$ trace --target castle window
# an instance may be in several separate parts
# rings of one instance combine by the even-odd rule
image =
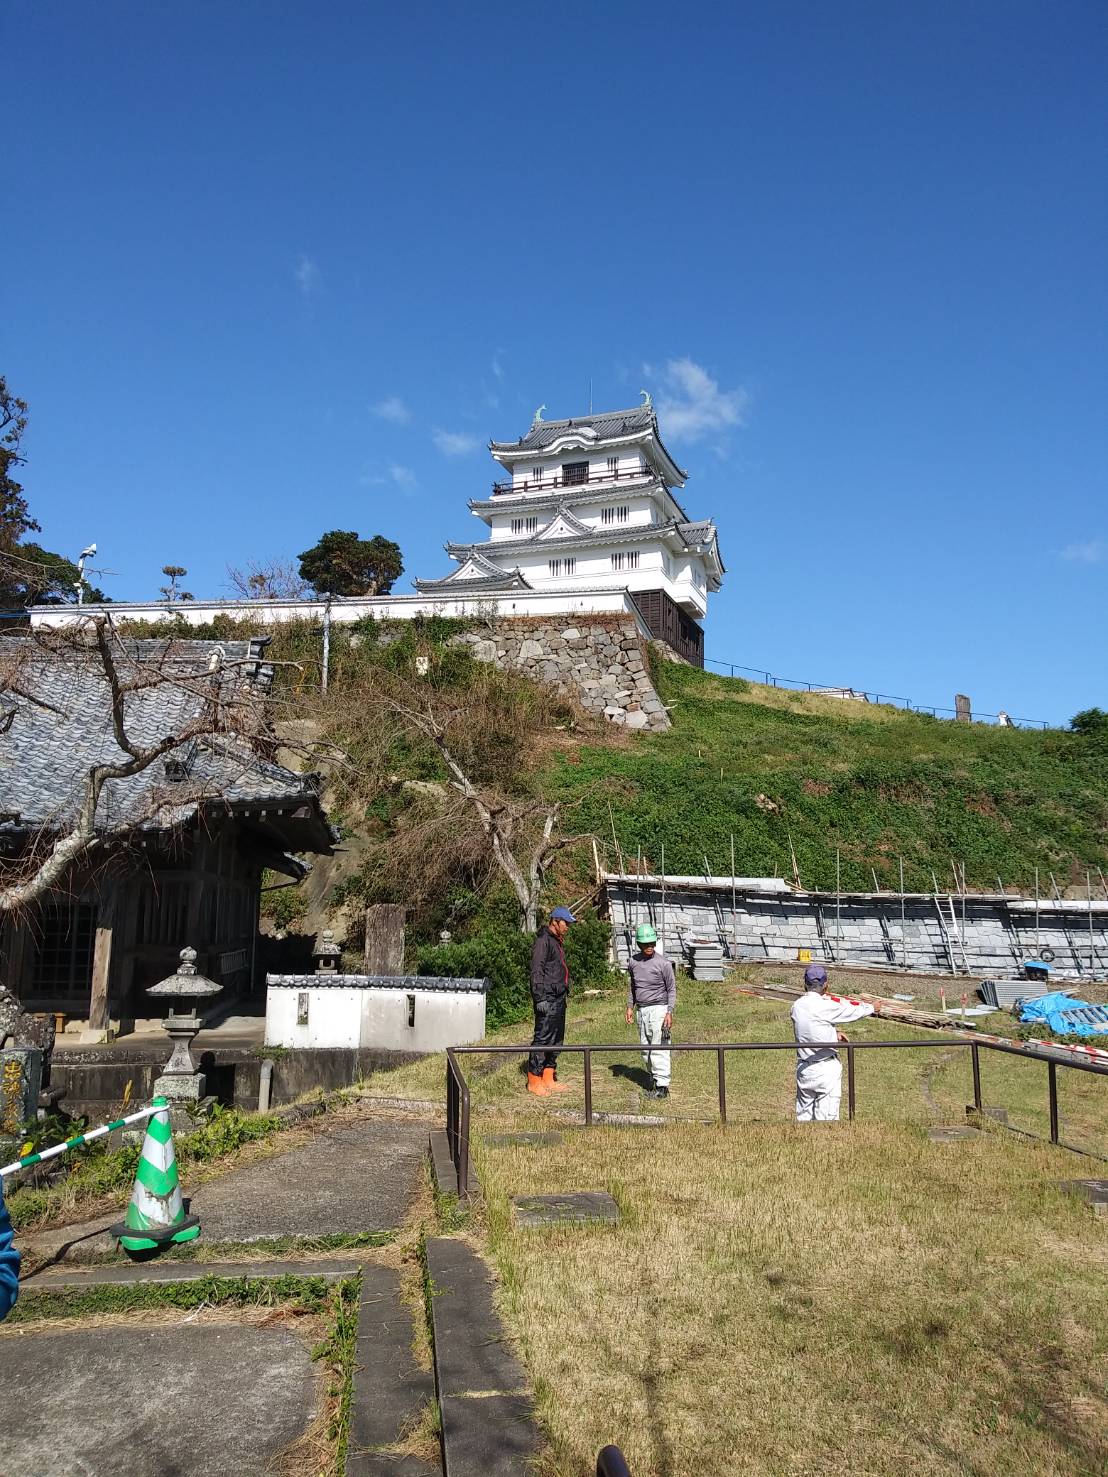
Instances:
[[[537,516],[519,517],[511,519],[511,533],[516,536],[535,533],[537,526]]]
[[[541,483],[545,470],[543,466],[534,466],[531,470],[531,478],[535,484]]]
[[[564,559],[550,559],[548,563],[549,575],[553,578],[557,578],[574,575],[576,567],[576,558],[571,556]]]
[[[589,481],[589,462],[582,462],[562,464],[562,480],[565,485],[579,485]]]
[[[609,456],[607,459],[607,466],[608,474],[614,477],[618,475],[619,460],[618,456]]]
[[[601,513],[601,524],[607,526],[619,523],[627,523],[629,519],[629,505],[619,505],[602,508]]]
[[[613,552],[611,556],[611,569],[615,572],[639,568],[639,550]]]

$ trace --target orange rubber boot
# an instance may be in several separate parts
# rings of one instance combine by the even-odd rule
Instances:
[[[542,1075],[542,1084],[547,1094],[555,1092],[565,1092],[570,1090],[567,1086],[559,1082],[555,1078],[555,1069],[551,1068],[545,1068]]]
[[[544,1096],[549,1095],[542,1076],[536,1075],[528,1072],[528,1080],[527,1087],[529,1093],[540,1096]]]

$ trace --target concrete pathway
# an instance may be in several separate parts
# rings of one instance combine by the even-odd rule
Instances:
[[[311,1142],[289,1152],[260,1160],[198,1187],[191,1198],[190,1212],[200,1216],[203,1236],[212,1241],[242,1241],[289,1236],[314,1237],[393,1230],[403,1222],[412,1201],[427,1143],[427,1125],[366,1121],[321,1132]]]
[[[402,1225],[415,1194],[429,1129],[425,1123],[370,1120],[340,1124],[318,1133],[306,1144],[247,1163],[191,1190],[187,1170],[182,1175],[183,1191],[191,1212],[200,1216],[203,1243],[238,1242],[285,1237],[316,1238],[331,1235],[390,1231]],[[124,1216],[128,1193],[121,1193],[119,1209],[90,1221],[19,1238],[19,1245],[36,1259],[54,1263],[102,1257],[116,1246],[104,1233]]]
[[[229,1324],[143,1329],[131,1326],[58,1332],[42,1324],[0,1338],[0,1411],[5,1412],[0,1449],[0,1470],[49,1477],[187,1477],[206,1472],[225,1477],[259,1477],[272,1470],[276,1456],[301,1435],[313,1419],[318,1403],[315,1372],[307,1348],[289,1331]]]

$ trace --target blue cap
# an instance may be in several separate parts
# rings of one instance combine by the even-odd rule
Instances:
[[[809,965],[804,972],[804,982],[806,987],[819,987],[827,982],[827,972],[824,966],[818,963]]]
[[[577,920],[569,909],[563,906],[558,906],[551,912],[551,920],[562,920],[573,925]]]

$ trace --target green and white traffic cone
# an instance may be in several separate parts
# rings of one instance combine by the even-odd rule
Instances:
[[[124,1221],[110,1228],[121,1247],[129,1253],[153,1251],[171,1243],[182,1243],[193,1239],[201,1233],[198,1217],[185,1214],[175,1158],[167,1099],[156,1095],[151,1104],[159,1110],[149,1120],[140,1155],[133,1192]]]

